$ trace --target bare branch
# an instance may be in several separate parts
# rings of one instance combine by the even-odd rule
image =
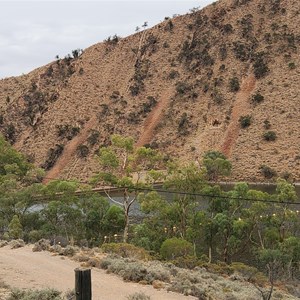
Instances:
[[[104,190],[104,191],[106,195],[109,199],[110,200],[114,203],[121,206],[122,207],[124,207],[124,204],[120,202],[119,202],[112,198],[106,190]]]

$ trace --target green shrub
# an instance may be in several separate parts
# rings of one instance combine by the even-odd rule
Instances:
[[[88,156],[89,152],[89,148],[85,145],[81,145],[83,144],[79,145],[78,146],[76,150],[77,154],[80,158],[84,158]]]
[[[102,250],[107,253],[116,254],[122,257],[127,258],[131,258],[142,259],[146,260],[150,258],[150,256],[148,252],[144,249],[139,247],[137,247],[131,244],[125,243],[107,243],[102,245]]]
[[[190,124],[189,119],[189,118],[186,112],[184,112],[180,117],[180,119],[178,123],[178,131],[180,135],[187,135],[188,133],[188,129]]]
[[[176,266],[182,268],[193,269],[198,266],[199,266],[200,262],[196,256],[192,255],[189,255],[185,256],[180,256],[173,260],[170,261]]]
[[[179,77],[179,75],[178,71],[174,70],[171,70],[168,76],[169,79],[176,79],[174,78]]]
[[[237,273],[244,277],[247,281],[255,277],[255,275],[259,272],[258,269],[252,266],[250,266],[240,262],[233,262],[231,265],[232,269]]]
[[[179,95],[183,95],[189,91],[191,90],[191,86],[188,84],[184,82],[177,82],[176,85],[176,91]]]
[[[288,65],[289,69],[291,69],[291,70],[296,68],[296,66],[294,62],[290,62]]]
[[[230,79],[229,82],[229,87],[231,92],[235,92],[239,91],[240,87],[239,81],[237,77],[234,77]]]
[[[229,34],[227,33],[232,33],[233,32],[233,28],[231,24],[225,24],[222,29],[223,29],[223,32]]]
[[[267,120],[264,120],[264,128],[266,129],[270,129],[271,128],[271,124],[269,120],[265,119]]]
[[[4,132],[4,136],[6,140],[13,144],[15,143],[16,139],[16,131],[15,127],[11,122],[6,128],[5,126]]]
[[[163,259],[168,260],[173,260],[180,257],[184,257],[190,255],[192,256],[194,251],[192,243],[189,242],[183,239],[180,239],[175,237],[165,240],[162,244],[162,245],[160,249],[160,253]]]
[[[268,64],[267,66],[267,61],[265,57],[265,53],[261,52],[256,54],[253,60],[254,76],[255,74],[256,79],[259,79],[265,77],[269,71]]]
[[[260,103],[264,100],[264,96],[257,92],[257,93],[252,96],[252,102],[256,104],[256,103]]]
[[[91,133],[87,139],[88,143],[92,146],[97,144],[99,141],[100,134],[99,131],[95,130],[92,130]]]
[[[247,116],[241,116],[239,119],[240,124],[242,128],[245,128],[250,126],[251,125],[252,117],[249,115],[245,115]]]
[[[275,170],[268,166],[264,165],[263,164],[260,168],[261,172],[266,179],[270,179],[276,176],[277,174]]]
[[[11,221],[8,226],[9,230],[9,236],[13,239],[18,239],[22,237],[23,233],[23,228],[21,224],[18,216],[16,215],[14,215]]]
[[[40,240],[41,239],[42,239],[43,234],[42,230],[31,230],[28,235],[28,238],[31,243],[34,242],[34,243]]]
[[[58,125],[56,126],[57,132],[58,137],[62,139],[67,138],[65,139],[70,140],[74,137],[80,132],[80,128],[78,127],[77,127],[67,124],[63,125]]]
[[[241,61],[245,62],[246,61],[249,59],[252,49],[251,45],[247,44],[244,43],[240,41],[235,41],[237,42],[233,42],[233,51],[235,55],[235,57]]]
[[[277,137],[276,132],[272,131],[268,131],[263,134],[263,138],[267,141],[275,141]]]
[[[227,57],[227,49],[225,44],[222,44],[219,49],[219,54],[221,61],[224,61]]]
[[[214,273],[220,275],[229,275],[233,274],[234,271],[232,267],[229,265],[223,262],[218,262],[216,263],[203,263],[201,266],[206,268],[208,272]]]
[[[211,94],[211,98],[213,99],[214,103],[218,104],[219,105],[224,101],[224,97],[223,96],[217,88],[214,88],[214,89]]]
[[[164,29],[166,30],[164,31],[170,31],[170,33],[173,29],[174,25],[172,21],[173,20],[168,20],[168,22],[166,24]]]
[[[45,162],[40,166],[46,170],[50,170],[54,165],[62,153],[64,148],[64,146],[59,144],[56,144],[55,148],[50,148],[47,154],[47,158]]]

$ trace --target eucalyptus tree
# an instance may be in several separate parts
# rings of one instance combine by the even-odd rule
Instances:
[[[202,162],[207,171],[207,173],[208,179],[216,182],[221,176],[226,176],[230,175],[232,166],[230,161],[228,160],[224,154],[218,151],[212,150],[207,152],[206,152],[203,157],[203,161]]]
[[[92,179],[93,183],[100,183],[108,188],[105,190],[107,197],[115,204],[123,208],[124,216],[124,226],[123,241],[126,242],[128,238],[130,224],[130,220],[129,216],[132,206],[136,200],[141,188],[152,186],[153,183],[161,178],[162,174],[158,171],[162,167],[163,161],[163,156],[155,150],[143,147],[135,147],[133,138],[129,137],[123,137],[119,135],[112,135],[111,140],[111,145],[107,147],[103,147],[99,149],[98,157],[101,169],[101,171]],[[117,187],[122,193],[121,199],[115,198],[109,190],[112,187]]]
[[[1,226],[3,231],[8,230],[8,225],[12,220],[15,215],[22,224],[24,232],[29,224],[24,221],[29,213],[29,209],[33,204],[35,196],[39,194],[42,187],[41,180],[44,173],[39,169],[33,167],[22,154],[17,151],[0,135],[0,206]]]

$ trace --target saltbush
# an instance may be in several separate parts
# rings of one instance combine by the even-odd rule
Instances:
[[[18,240],[13,240],[9,242],[9,244],[11,248],[11,249],[15,249],[20,248],[25,246],[25,242],[21,239],[16,239]]]
[[[49,250],[50,246],[50,241],[45,239],[40,239],[39,241],[34,244],[34,246],[32,250],[33,252],[37,252]]]
[[[150,296],[147,295],[142,292],[137,292],[128,296],[127,297],[128,300],[149,300],[151,299]]]
[[[8,300],[42,300],[63,300],[59,291],[53,289],[37,290],[27,290],[13,289],[10,296],[9,296]]]
[[[156,280],[165,282],[169,282],[170,281],[170,277],[171,275],[169,270],[164,267],[161,263],[157,262],[152,262],[148,268],[147,269],[146,281],[150,283],[151,283]]]
[[[8,241],[4,240],[1,240],[0,243],[0,248],[4,247],[8,245]]]

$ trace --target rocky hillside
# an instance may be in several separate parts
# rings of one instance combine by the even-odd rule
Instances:
[[[74,178],[88,178],[98,167],[94,155],[99,146],[108,144],[110,135],[116,133],[133,136],[139,145],[149,145],[184,160],[198,160],[209,149],[219,150],[226,154],[233,163],[232,179],[254,181],[271,180],[277,176],[291,177],[296,181],[300,181],[300,133],[299,126],[300,110],[299,106],[300,56],[300,2],[296,0],[221,0],[198,11],[169,19],[153,27],[125,38],[112,37],[81,52],[75,51],[63,59],[58,59],[26,75],[0,80],[1,131],[17,148],[26,154],[36,165],[46,168],[49,177]]]

